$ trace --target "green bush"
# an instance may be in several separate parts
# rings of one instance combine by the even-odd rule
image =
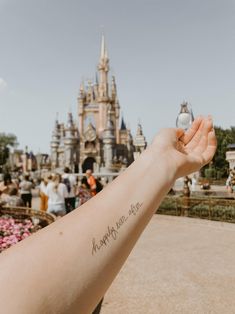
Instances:
[[[210,209],[208,204],[205,204],[201,203],[190,207],[189,214],[190,217],[205,218],[209,218],[210,214],[209,209]]]
[[[157,213],[169,215],[179,215],[179,211],[177,203],[177,199],[179,198],[173,197],[166,197],[162,202],[160,205],[158,211],[157,209]]]
[[[208,168],[206,169],[205,170],[205,176],[207,179],[216,178],[216,170],[213,168]]]

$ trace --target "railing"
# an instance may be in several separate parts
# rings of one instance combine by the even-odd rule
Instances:
[[[179,216],[184,216],[188,217],[206,219],[227,222],[235,223],[235,199],[227,199],[209,198],[211,197],[205,198],[196,198],[186,197],[173,196],[169,197],[166,197],[161,204],[156,213],[161,214]]]

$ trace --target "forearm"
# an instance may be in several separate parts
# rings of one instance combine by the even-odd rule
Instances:
[[[10,313],[26,313],[90,313],[101,298],[117,274],[133,247],[138,238],[155,211],[164,196],[172,186],[175,176],[165,158],[154,153],[150,148],[140,156],[138,160],[94,198],[75,211],[7,251],[1,257],[0,284],[1,308],[7,307],[5,312]],[[14,305],[10,300],[14,294]]]

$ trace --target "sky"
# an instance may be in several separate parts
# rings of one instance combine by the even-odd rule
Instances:
[[[63,0],[0,0],[0,132],[12,133],[17,136],[20,148],[27,146],[36,153],[41,152],[50,152],[50,142],[57,111],[60,121],[66,122],[68,110],[77,115],[77,98],[81,81],[94,78],[100,54],[101,33],[104,32],[110,61],[110,75],[115,75],[122,115],[135,136],[138,120],[142,124],[144,133],[149,143],[157,131],[164,127],[174,127],[181,102],[186,101],[190,103],[195,116],[212,114],[216,125],[225,128],[235,125],[235,0],[118,0]]]

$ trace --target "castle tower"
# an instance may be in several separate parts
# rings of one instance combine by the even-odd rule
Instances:
[[[100,135],[101,135],[106,126],[107,110],[107,105],[109,102],[109,86],[108,82],[109,62],[108,55],[104,37],[104,35],[102,35],[101,46],[101,51],[100,58],[98,66],[99,78],[98,92],[99,114],[99,127],[98,131]]]
[[[111,91],[111,98],[112,102],[114,105],[114,112],[115,112],[114,116],[115,126],[114,124],[115,129],[115,133],[117,145],[120,142],[119,129],[120,110],[119,99],[118,101],[117,90],[115,78],[116,77],[112,76]]]
[[[74,168],[78,163],[78,152],[76,148],[79,142],[78,133],[77,129],[73,120],[73,117],[71,112],[69,112],[68,115],[68,121],[65,129],[64,146],[64,165],[70,168]]]
[[[50,144],[51,150],[51,164],[53,169],[56,169],[54,168],[58,167],[58,150],[60,142],[60,129],[58,121],[58,120],[56,117],[54,129],[52,133],[52,139]]]
[[[97,72],[95,75],[95,79],[93,84],[94,94],[94,99],[98,99],[99,92],[98,89],[99,86]]]
[[[80,89],[78,99],[78,110],[79,132],[81,135],[83,132],[83,118],[84,110],[85,100],[85,96],[84,83],[82,82],[80,86]]]
[[[114,132],[115,132],[113,124],[111,117],[111,104],[108,109],[107,123],[106,126],[105,130],[103,132],[103,142],[104,160],[105,168],[110,171],[111,169],[112,171],[112,166],[114,155],[115,137]]]

